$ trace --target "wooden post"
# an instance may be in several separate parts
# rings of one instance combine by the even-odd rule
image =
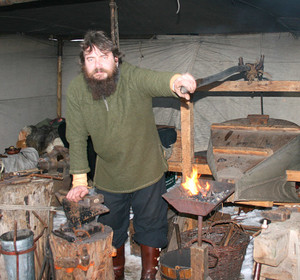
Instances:
[[[63,40],[60,38],[58,38],[58,49],[57,68],[57,118],[61,118],[62,114],[62,92],[62,62],[63,44]]]
[[[191,280],[207,280],[208,276],[208,245],[204,244],[200,246],[198,246],[198,244],[194,244],[190,247],[191,253]]]
[[[194,131],[193,108],[193,104],[192,100],[188,101],[182,99],[181,102],[181,162],[182,182],[184,182],[186,177],[191,175],[193,166],[194,158]],[[183,216],[180,213],[177,218],[177,222],[178,226],[180,232],[182,232],[187,225],[189,230],[191,226],[193,227],[197,222],[197,220]],[[177,249],[178,247],[175,230],[173,230],[169,242],[167,251],[171,251]]]
[[[69,242],[64,239],[51,234],[49,240],[53,256],[56,279],[89,280],[96,280],[101,279],[110,280],[114,280],[114,276],[112,260],[112,255],[113,251],[112,242],[113,232],[111,228],[107,226],[103,226],[103,232],[94,233],[90,238],[81,241]]]
[[[192,100],[190,101],[183,101],[182,99],[181,104],[181,130],[182,152],[182,182],[184,182],[186,177],[186,176],[191,176],[194,159],[194,131],[193,108],[193,104]]]

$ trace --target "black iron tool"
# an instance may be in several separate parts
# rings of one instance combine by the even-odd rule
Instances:
[[[74,227],[76,228],[80,227],[84,224],[91,222],[96,216],[105,213],[110,211],[106,206],[102,204],[104,202],[104,198],[102,194],[90,195],[86,195],[82,200],[78,202],[74,202],[67,199],[66,196],[59,193],[54,193],[62,205],[67,219],[70,224],[70,227]]]
[[[260,62],[252,64],[248,63],[244,64],[243,62],[243,58],[239,58],[239,63],[237,66],[233,66],[216,74],[204,78],[200,78],[196,80],[197,85],[197,89],[204,86],[223,79],[228,77],[236,73],[244,73],[244,76],[245,80],[254,80],[254,78],[258,78],[258,77],[262,79],[263,69],[264,56],[261,56]],[[187,93],[188,91],[183,86],[181,89],[182,94],[183,93]]]
[[[74,202],[67,199],[66,196],[59,192],[55,194],[61,204],[62,204],[67,220],[65,224],[61,225],[59,229],[53,230],[53,234],[65,239],[69,242],[74,242],[79,239],[82,240],[90,237],[95,234],[104,230],[104,228],[102,224],[95,221],[96,216],[109,212],[109,210],[106,206],[102,204],[104,202],[104,198],[102,194],[90,195],[85,196],[82,200],[78,202]]]

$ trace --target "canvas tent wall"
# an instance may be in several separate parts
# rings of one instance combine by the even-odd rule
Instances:
[[[56,47],[54,42],[27,37],[19,35],[6,35],[0,37],[0,78],[1,76],[0,90],[0,153],[5,153],[3,149],[16,144],[19,131],[25,126],[38,123],[41,120],[49,117],[54,118],[56,114],[56,56]]]
[[[243,57],[245,62],[254,62],[259,59],[261,54],[265,54],[265,71],[271,75],[273,80],[299,80],[300,74],[300,42],[288,33],[272,33],[264,34],[193,36],[160,36],[150,39],[129,39],[120,41],[121,49],[127,61],[139,66],[161,71],[189,72],[197,78],[214,74],[237,64],[239,57]],[[21,36],[5,36],[0,38],[0,53],[1,61],[0,72],[2,81],[0,85],[0,112],[1,116],[0,131],[0,153],[3,153],[5,147],[15,144],[19,130],[26,125],[35,124],[44,119],[56,117],[57,54],[57,44],[52,41],[43,41]],[[218,94],[197,93],[195,97],[194,113],[195,121],[195,151],[206,150],[209,138],[210,124],[236,118],[243,118],[250,114],[261,114],[261,97],[244,94],[231,96]],[[268,95],[263,98],[264,106],[264,113],[273,118],[281,118],[300,124],[299,112],[300,96]],[[63,52],[62,113],[64,117],[66,92],[69,82],[80,70],[78,62],[79,42],[65,42]],[[180,122],[179,101],[175,99],[160,99],[154,100],[154,110],[157,123],[162,124],[174,125],[180,129]]]

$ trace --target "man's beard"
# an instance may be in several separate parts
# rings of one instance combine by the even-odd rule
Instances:
[[[110,74],[106,71],[103,69],[95,69],[92,74],[87,73],[86,69],[83,65],[82,70],[83,74],[89,88],[92,94],[94,100],[99,100],[100,98],[104,98],[109,96],[113,93],[115,92],[117,84],[118,73],[118,68],[116,67],[114,68],[112,73]],[[108,73],[108,77],[106,79],[102,80],[94,79],[93,74],[98,72],[99,71]]]

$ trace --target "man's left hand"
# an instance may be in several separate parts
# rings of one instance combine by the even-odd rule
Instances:
[[[174,90],[176,94],[180,97],[187,99],[185,100],[190,100],[190,94],[195,92],[197,85],[196,87],[196,82],[194,78],[191,74],[187,73],[185,74],[183,74],[177,78],[174,82]],[[182,93],[181,89],[182,89],[183,86],[188,92],[186,93]]]

